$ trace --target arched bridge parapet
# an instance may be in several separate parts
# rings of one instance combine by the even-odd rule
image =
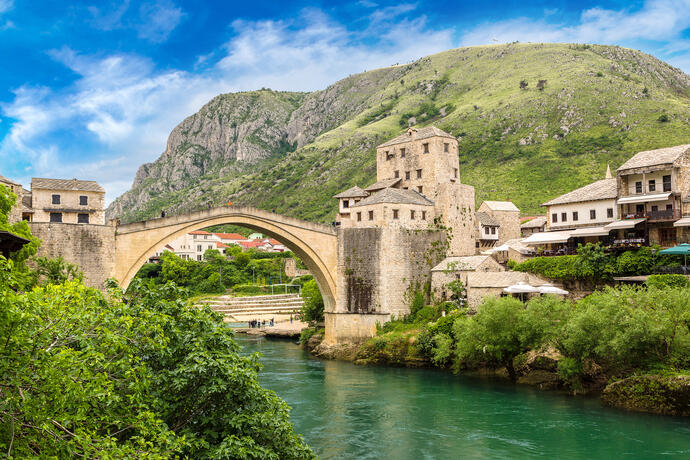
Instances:
[[[228,206],[208,209],[185,214],[126,224],[117,227],[115,239],[115,267],[113,276],[123,287],[127,287],[137,272],[149,259],[153,254],[167,243],[191,231],[219,224],[235,224],[256,230],[280,241],[300,257],[312,273],[323,295],[326,311],[330,311],[335,305],[337,253],[337,231],[331,226],[309,222],[251,207]]]

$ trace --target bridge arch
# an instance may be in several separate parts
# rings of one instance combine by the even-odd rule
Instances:
[[[118,226],[115,238],[115,266],[113,276],[125,289],[139,270],[153,254],[167,243],[191,231],[219,224],[235,224],[255,230],[278,240],[295,253],[305,264],[313,275],[324,299],[325,311],[333,311],[335,306],[337,250],[336,231],[330,226],[308,222],[250,207],[238,207],[231,206],[209,209],[187,214],[155,219]]]

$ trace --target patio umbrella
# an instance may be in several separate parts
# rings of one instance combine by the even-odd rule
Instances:
[[[537,287],[537,289],[540,293],[545,294],[567,295],[569,292],[565,290],[556,287],[549,283],[547,283]]]
[[[687,255],[690,254],[690,244],[681,244],[676,246],[659,251],[659,254],[676,255],[684,255],[684,266],[687,266]]]
[[[504,288],[504,292],[512,294],[517,294],[534,293],[539,291],[534,287],[524,282],[520,282],[518,283]]]

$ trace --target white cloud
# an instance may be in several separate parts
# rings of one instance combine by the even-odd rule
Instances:
[[[3,13],[9,10],[13,7],[13,0],[0,0],[0,13]]]
[[[182,9],[176,6],[169,0],[159,0],[155,2],[145,3],[141,5],[140,10],[141,23],[137,27],[139,37],[155,43],[159,43],[165,41],[170,33],[178,26],[184,16]]]
[[[617,10],[605,9],[597,7],[583,11],[575,24],[564,24],[547,21],[554,13],[545,14],[545,19],[534,19],[522,17],[491,23],[482,24],[463,34],[461,41],[462,45],[476,45],[494,42],[505,43],[514,41],[541,42],[569,42],[615,44],[634,44],[646,41],[667,42],[678,40],[685,29],[690,28],[690,0],[647,0],[639,10],[633,11],[629,9]]]
[[[399,18],[411,8],[402,4],[398,9],[386,10],[386,14],[377,13],[365,19],[369,23],[377,21],[376,33],[365,26],[358,31],[351,30],[318,10],[306,10],[295,20],[273,21],[236,21],[232,23],[233,37],[218,51],[209,50],[200,61],[205,61],[202,74],[173,70],[160,71],[150,59],[133,54],[112,54],[104,57],[84,55],[68,48],[50,51],[49,55],[76,74],[76,82],[64,89],[33,88],[27,85],[15,91],[14,100],[0,108],[13,125],[0,145],[0,161],[19,166],[28,162],[30,166],[25,179],[31,176],[80,177],[98,180],[106,188],[109,201],[127,190],[139,165],[154,160],[164,151],[167,138],[172,128],[219,93],[268,87],[284,90],[312,90],[321,89],[349,74],[411,60],[452,47],[452,30],[431,30],[423,16],[412,19]],[[110,23],[102,22],[101,26],[116,27],[123,16],[117,12]]]

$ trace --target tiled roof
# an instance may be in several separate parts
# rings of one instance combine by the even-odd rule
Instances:
[[[581,202],[594,201],[608,199],[615,199],[617,196],[617,184],[616,179],[603,179],[587,185],[560,196],[545,203],[541,206],[546,206]]]
[[[456,138],[450,134],[439,129],[433,126],[428,126],[418,129],[414,128],[410,128],[403,134],[378,146],[377,148],[385,147],[433,137],[443,137],[452,139]]]
[[[630,169],[674,163],[681,155],[690,149],[690,144],[676,146],[640,152],[635,155],[618,168],[617,171],[622,171]]]
[[[519,227],[522,229],[535,228],[539,228],[545,225],[546,223],[546,217],[544,216],[539,216],[524,223]]]
[[[377,182],[365,188],[366,192],[373,192],[394,186],[401,181],[401,178],[393,178],[391,179],[385,179]]]
[[[357,186],[351,188],[332,197],[338,199],[343,198],[354,198],[367,197],[369,194],[364,190]]]
[[[487,213],[481,212],[476,212],[475,214],[477,218],[477,219],[481,225],[493,227],[499,227],[500,225],[494,218]]]
[[[228,248],[229,246],[221,242],[217,242],[216,245],[217,248]]]
[[[353,205],[352,207],[357,207],[381,203],[404,204],[410,204],[432,206],[433,202],[417,192],[412,190],[386,188]]]
[[[474,255],[476,256],[454,257],[448,257],[441,262],[430,271],[444,271],[448,270],[453,271],[471,271],[475,270],[491,256],[485,255]]]
[[[59,179],[37,178],[32,178],[31,185],[32,190],[35,189],[64,190],[87,191],[105,193],[105,191],[97,182],[73,179]]]
[[[516,207],[516,205],[509,201],[487,201],[482,202],[485,204],[492,210],[497,211],[518,211],[519,213],[519,208]]]
[[[518,283],[519,282],[529,282],[528,273],[509,271],[504,272],[477,272],[468,274],[467,281],[467,286],[471,288],[504,288]]]
[[[217,236],[222,239],[237,240],[246,240],[247,238],[237,233],[213,233]]]
[[[20,184],[12,180],[1,175],[0,176],[0,183],[5,183],[15,185],[20,185]]]
[[[210,233],[205,231],[201,231],[202,230],[198,231],[194,231],[188,233],[191,235],[210,235]]]
[[[272,245],[282,245],[282,243],[276,239],[270,238],[269,239],[265,241],[267,241]]]

